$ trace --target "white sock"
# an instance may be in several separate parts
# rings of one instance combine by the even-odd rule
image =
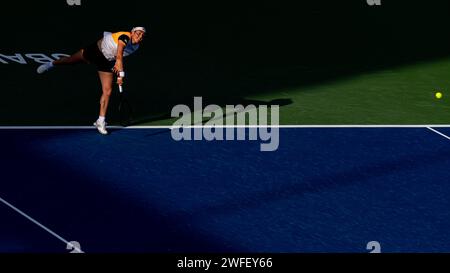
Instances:
[[[104,123],[105,121],[105,117],[103,116],[99,116],[98,121],[100,123]]]

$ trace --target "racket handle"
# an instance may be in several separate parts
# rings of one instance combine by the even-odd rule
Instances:
[[[123,88],[122,85],[119,85],[119,92],[122,93],[123,92]],[[121,79],[121,77],[117,78],[120,79]]]

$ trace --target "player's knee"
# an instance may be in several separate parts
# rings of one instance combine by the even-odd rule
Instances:
[[[112,87],[103,87],[103,95],[108,96],[108,97],[111,96],[112,91]]]

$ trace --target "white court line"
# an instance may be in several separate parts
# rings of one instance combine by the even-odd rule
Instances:
[[[239,128],[289,128],[295,129],[322,128],[424,128],[433,127],[450,128],[450,125],[192,125],[188,126],[129,126],[124,129],[150,129],[154,128],[163,129],[177,129],[182,127],[185,128]]]
[[[5,200],[0,197],[0,201],[20,214],[29,220],[43,229],[52,235],[66,244],[66,246],[71,246],[75,251],[79,253],[83,253],[81,250],[70,242],[66,240],[65,239],[54,232],[28,215]]]
[[[214,125],[199,125],[183,126],[183,128],[214,128],[212,127],[221,128],[291,128],[359,128],[428,128],[432,127],[439,128],[450,128],[450,125],[437,124],[435,125]],[[0,130],[96,130],[96,128],[89,126],[0,126]],[[168,126],[130,126],[126,127],[118,126],[109,126],[108,129],[176,129],[182,127],[180,126],[166,125]]]
[[[426,128],[436,133],[437,134],[438,134],[447,139],[450,140],[450,137],[434,129],[430,127],[428,127]]]
[[[95,127],[91,126],[0,126],[0,130],[86,130],[88,129],[97,130]],[[108,126],[108,128],[113,129],[121,129],[124,127],[118,126]]]

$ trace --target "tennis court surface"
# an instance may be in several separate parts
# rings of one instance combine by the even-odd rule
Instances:
[[[382,252],[450,252],[450,186],[450,141],[443,135],[450,135],[450,128],[434,126],[435,132],[425,127],[331,127],[280,128],[280,148],[274,152],[259,152],[259,141],[173,141],[169,129],[147,127],[115,130],[107,137],[100,136],[95,130],[82,128],[24,129],[0,129],[1,162],[0,205],[1,222],[0,229],[0,252],[68,252],[66,242],[77,241],[84,252],[147,252],[170,253],[193,252],[368,252],[366,246],[369,241],[379,241]]]

